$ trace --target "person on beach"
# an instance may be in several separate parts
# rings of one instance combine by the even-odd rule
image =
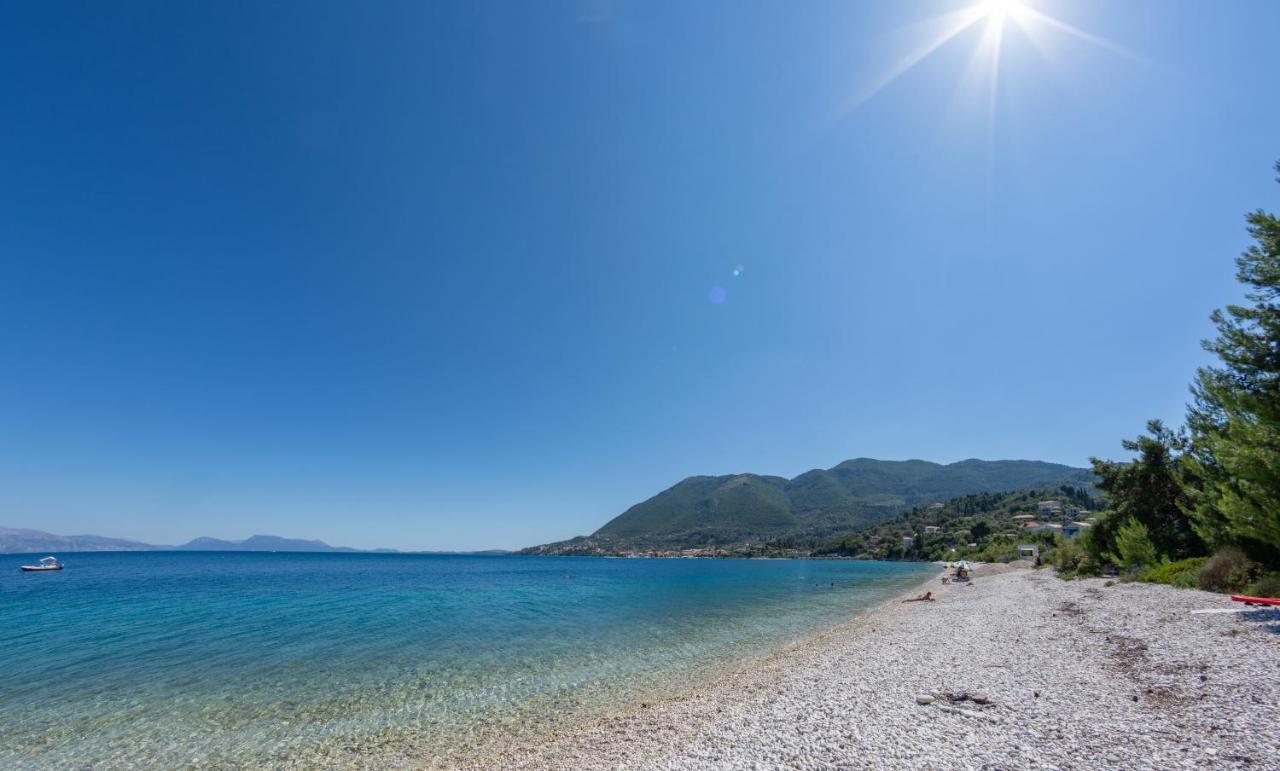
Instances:
[[[932,591],[927,591],[922,595],[912,598],[907,599],[902,601],[904,603],[910,602],[925,601],[936,601],[932,596]]]

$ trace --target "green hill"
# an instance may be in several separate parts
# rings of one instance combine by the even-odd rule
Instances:
[[[657,495],[626,510],[590,536],[528,549],[529,554],[612,553],[627,551],[724,547],[782,539],[820,542],[834,535],[882,522],[919,505],[976,493],[1065,485],[1090,486],[1094,480],[1089,470],[1036,461],[992,461],[968,460],[946,465],[917,460],[885,461],[861,458],[843,462],[833,468],[811,470],[792,479],[752,474],[689,477]]]

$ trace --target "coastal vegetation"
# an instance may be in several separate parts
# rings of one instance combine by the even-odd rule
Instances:
[[[1111,563],[1135,579],[1224,592],[1244,591],[1269,597],[1280,593],[1280,218],[1260,209],[1245,216],[1253,244],[1236,259],[1236,278],[1246,289],[1245,302],[1212,312],[1217,335],[1202,344],[1217,360],[1195,372],[1185,427],[1174,430],[1153,419],[1145,434],[1121,444],[1136,457],[1126,463],[1092,458],[1092,466],[1108,505],[1075,547],[1061,551],[1056,559],[1065,575],[1094,575]]]

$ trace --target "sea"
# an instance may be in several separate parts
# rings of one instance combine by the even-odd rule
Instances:
[[[835,625],[912,588],[937,571],[931,565],[834,560],[624,559],[572,557],[327,553],[139,552],[62,554],[67,569],[51,573],[21,573],[33,555],[0,555],[0,769],[372,766],[380,761],[446,763],[510,740],[544,737],[561,726],[692,687]]]

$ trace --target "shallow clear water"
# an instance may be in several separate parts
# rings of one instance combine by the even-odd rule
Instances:
[[[0,556],[0,768],[254,765],[310,759],[340,764],[344,756],[368,761],[381,753],[434,758],[589,713],[713,673],[717,666],[783,646],[920,582],[933,570],[927,565],[846,561],[625,559],[351,554],[175,553],[64,554],[67,569],[56,574],[23,574],[16,567],[31,556]]]

